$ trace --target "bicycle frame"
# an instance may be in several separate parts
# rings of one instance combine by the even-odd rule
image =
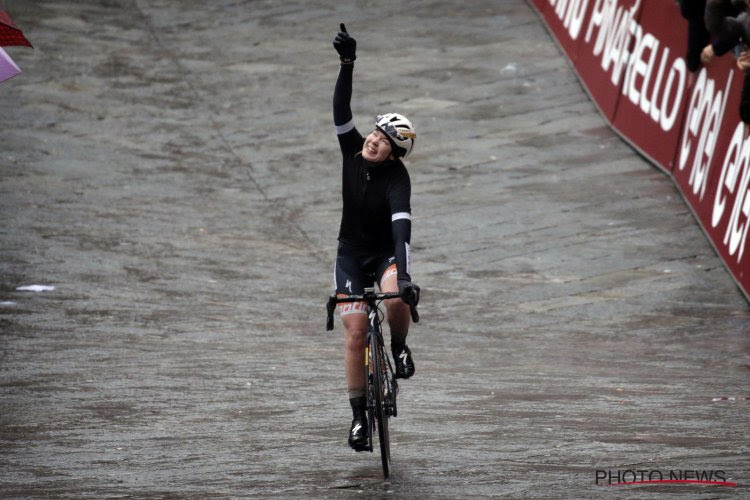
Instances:
[[[396,396],[398,391],[392,363],[385,346],[381,328],[380,327],[381,321],[378,316],[379,312],[379,308],[368,308],[368,332],[366,342],[366,349],[365,362],[369,369],[368,376],[372,376],[378,362],[383,375],[383,381],[386,382],[383,392],[384,397],[383,404],[387,417],[397,417],[396,404]],[[371,351],[371,346],[377,346],[380,352],[377,360]]]
[[[368,329],[365,347],[365,364],[367,376],[367,385],[366,392],[368,420],[368,451],[373,452],[373,437],[376,419],[377,421],[383,471],[385,479],[389,476],[390,450],[388,427],[388,419],[397,415],[396,397],[398,392],[398,386],[395,378],[391,361],[384,346],[382,331],[380,327],[382,320],[378,302],[401,297],[398,293],[376,294],[373,288],[366,288],[364,294],[342,297],[330,296],[327,306],[328,311],[327,330],[333,330],[333,313],[337,303],[366,301],[368,308]]]

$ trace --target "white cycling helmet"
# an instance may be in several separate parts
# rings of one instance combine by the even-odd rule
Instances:
[[[376,128],[385,134],[391,143],[394,157],[399,158],[404,158],[409,155],[413,147],[416,134],[414,127],[410,121],[405,117],[397,113],[389,113],[377,116],[376,121]]]

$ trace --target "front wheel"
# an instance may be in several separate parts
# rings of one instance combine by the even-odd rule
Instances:
[[[384,366],[385,360],[383,354],[382,338],[376,335],[372,335],[371,355],[372,365],[372,370],[373,390],[375,398],[375,405],[374,410],[377,421],[381,455],[384,478],[389,478],[390,448],[388,426],[388,415],[385,409],[384,389],[386,382],[384,378]]]

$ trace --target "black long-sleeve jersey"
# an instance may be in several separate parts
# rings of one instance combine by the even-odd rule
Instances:
[[[389,160],[375,164],[368,162],[362,157],[363,137],[354,126],[350,105],[352,82],[353,64],[343,64],[340,70],[334,94],[334,122],[342,153],[342,186],[343,208],[338,240],[362,253],[392,253],[395,257],[399,279],[410,279],[409,273],[411,218],[410,199],[411,187],[408,172],[400,160]]]

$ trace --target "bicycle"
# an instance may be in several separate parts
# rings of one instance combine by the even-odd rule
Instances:
[[[398,385],[394,375],[393,366],[384,345],[381,327],[384,316],[378,305],[384,300],[403,297],[398,293],[375,293],[374,288],[365,288],[364,294],[339,297],[332,295],[327,302],[327,321],[326,330],[333,330],[333,314],[337,304],[363,301],[367,303],[369,323],[365,347],[365,366],[368,374],[367,379],[366,399],[368,423],[368,443],[366,451],[373,452],[373,430],[377,420],[378,435],[384,479],[389,478],[390,466],[390,445],[388,427],[388,418],[397,416],[396,397],[398,393]],[[413,322],[417,323],[420,319],[415,307],[418,300],[418,288],[414,296],[414,300],[409,302]]]

